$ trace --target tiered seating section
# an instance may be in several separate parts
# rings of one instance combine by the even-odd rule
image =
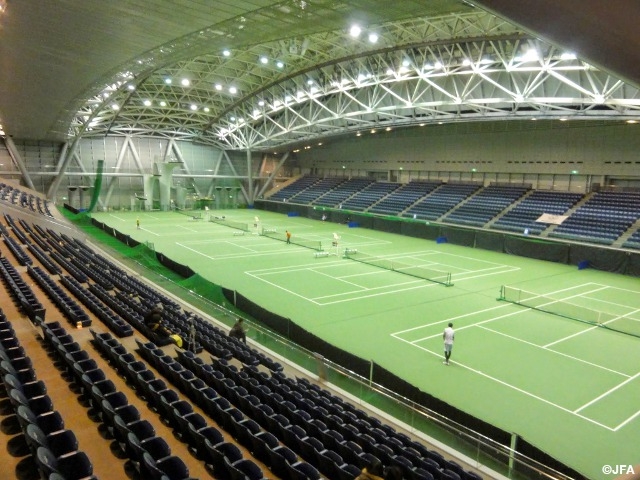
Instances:
[[[32,193],[24,191],[10,185],[0,182],[0,200],[11,204],[20,207],[30,210],[31,212],[50,217],[53,216],[50,210],[50,203],[37,196]]]
[[[556,237],[586,240],[592,242],[610,245],[614,242],[634,224],[640,217],[640,193],[603,191],[595,193],[588,201],[578,207],[576,211],[550,234],[551,237]]]
[[[139,478],[190,480],[187,460],[173,455],[166,439],[158,436],[144,414],[127,399],[134,391],[173,431],[176,438],[185,444],[216,478],[260,480],[267,477],[263,464],[278,478],[352,480],[375,456],[386,465],[399,465],[409,480],[477,480],[478,476],[326,390],[304,379],[285,376],[282,365],[260,352],[231,337],[207,320],[181,310],[178,304],[133,277],[80,242],[52,231],[13,222],[11,229],[25,242],[35,238],[42,255],[52,258],[64,273],[58,281],[37,265],[29,266],[29,273],[46,292],[65,299],[55,314],[67,318],[69,327],[24,310],[40,328],[48,352],[103,433],[114,440],[119,453],[129,459]],[[10,335],[10,329],[0,317],[0,326],[3,382],[13,402],[42,478],[93,479],[91,461],[79,450],[73,436],[46,397],[46,388],[29,372],[30,361]],[[189,349],[161,348],[158,340],[141,322],[142,312],[159,302],[164,306],[163,321],[184,336],[195,330],[198,341],[187,345]],[[90,351],[80,347],[69,330],[81,325],[82,305],[69,300],[73,295],[99,319],[91,327],[93,344],[113,371],[103,371]],[[5,256],[2,263],[20,295],[34,295],[19,288],[20,275]],[[147,339],[136,338],[137,351],[130,351],[117,339],[137,332]],[[112,375],[123,377],[131,388],[127,392],[116,389]],[[82,272],[78,264],[91,264],[91,268]],[[237,445],[242,445],[250,455],[241,452]]]
[[[0,310],[0,373],[2,377],[2,386],[12,408],[27,446],[37,468],[40,478],[54,478],[66,480],[96,480],[91,461],[83,451],[78,449],[78,440],[73,431],[65,428],[65,422],[59,411],[55,409],[44,382],[38,379],[32,365],[31,358],[27,356],[16,335],[13,325]]]
[[[507,186],[495,185],[497,186],[489,186],[481,190],[451,212],[444,216],[442,220],[446,222],[471,225],[480,227],[483,226],[526,193],[527,188],[523,187]]]
[[[374,182],[369,179],[321,178],[304,176],[267,200],[274,201],[286,201],[295,204],[319,206],[380,215],[391,215],[420,220],[435,221],[466,226],[546,236],[640,250],[640,192],[623,192],[603,191],[588,195],[568,192],[550,191],[532,191],[526,186],[502,184],[484,186],[477,183],[449,183],[421,181],[412,181],[406,184],[386,182]],[[559,226],[535,221],[544,214],[568,216]]]
[[[509,210],[494,223],[491,228],[503,230],[522,232],[526,230],[533,235],[539,235],[543,230],[547,228],[547,224],[539,223],[535,221],[544,213],[555,215],[563,215],[567,212],[578,202],[582,199],[583,195],[578,193],[547,191],[540,190],[533,192],[515,205],[513,209]]]

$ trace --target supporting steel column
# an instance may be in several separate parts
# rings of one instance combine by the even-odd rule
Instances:
[[[29,175],[26,167],[23,162],[19,153],[12,139],[9,135],[5,135],[4,138],[7,149],[13,161],[19,169],[26,186],[33,190],[36,190]]]
[[[255,197],[254,196],[254,190],[252,170],[252,163],[251,150],[247,148],[247,167],[248,195],[248,202],[249,206],[253,206]]]
[[[51,201],[53,201],[70,160],[74,156],[79,144],[80,137],[76,136],[70,148],[68,148],[68,142],[64,147],[61,153],[57,175],[53,180],[47,193],[47,198]]]

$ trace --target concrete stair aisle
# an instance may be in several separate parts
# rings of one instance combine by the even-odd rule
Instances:
[[[612,247],[620,248],[640,227],[640,218],[638,218],[616,241],[612,243]]]
[[[584,196],[583,199],[566,212],[564,215],[571,216],[579,208],[589,201],[593,197],[594,193],[592,192]],[[546,237],[559,226],[556,224],[551,224],[544,230],[540,233],[540,237]]]
[[[497,215],[483,226],[483,228],[489,228],[501,218],[510,211],[517,207],[522,201],[535,192],[535,189],[530,189],[523,195],[519,198],[517,202],[514,202],[504,209]]]

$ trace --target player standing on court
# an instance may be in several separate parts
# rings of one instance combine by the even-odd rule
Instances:
[[[453,346],[455,333],[453,328],[453,324],[449,323],[447,327],[445,328],[443,333],[444,347],[444,351],[445,361],[443,362],[445,365],[449,365],[449,358],[450,358]]]

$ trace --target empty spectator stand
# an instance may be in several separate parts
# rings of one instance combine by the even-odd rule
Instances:
[[[448,183],[442,185],[435,189],[429,194],[421,200],[417,202],[401,215],[405,217],[413,217],[417,219],[430,220],[437,220],[450,210],[482,188],[482,185],[477,183]]]
[[[467,201],[447,214],[442,220],[446,222],[482,227],[506,208],[523,196],[531,188],[527,186],[495,185],[489,185],[475,194]]]
[[[28,284],[24,280],[16,269],[5,256],[0,259],[0,275],[9,291],[16,301],[19,306],[26,315],[33,321],[38,317],[44,319],[45,313],[45,309],[36,296]]]
[[[286,202],[293,197],[302,191],[306,189],[316,183],[319,179],[319,177],[313,176],[305,176],[307,175],[301,177],[294,182],[279,190],[270,196],[268,200]]]
[[[640,218],[640,192],[626,192],[603,191],[595,193],[582,205],[577,208],[564,222],[549,233],[550,237],[564,238],[592,243],[611,245]]]
[[[442,182],[431,182],[418,180],[407,183],[401,186],[372,206],[369,210],[370,213],[374,213],[388,215],[399,215],[405,210],[422,198],[430,193],[442,184]]]
[[[345,181],[345,178],[337,177],[330,177],[321,179],[286,201],[301,204],[310,204],[315,200],[326,193],[333,188]]]
[[[511,231],[523,232],[527,230],[529,234],[538,235],[549,226],[548,224],[535,222],[542,214],[563,215],[583,198],[583,194],[578,193],[564,192],[541,190],[537,190],[532,193],[523,199],[510,210],[497,220],[490,228]]]
[[[375,182],[371,179],[361,178],[353,178],[344,181],[315,200],[311,202],[313,205],[330,207],[335,208],[345,208],[342,203],[370,185]]]
[[[402,184],[386,182],[373,182],[353,195],[341,204],[344,209],[356,211],[365,211],[383,198],[387,196],[401,187]]]

